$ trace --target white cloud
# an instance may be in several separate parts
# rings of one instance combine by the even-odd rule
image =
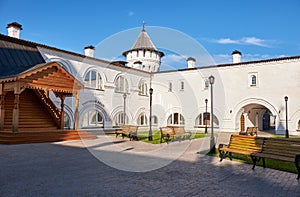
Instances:
[[[215,40],[213,41],[220,44],[233,44],[248,45],[252,45],[264,47],[270,47],[270,45],[268,45],[272,42],[268,40],[264,40],[259,38],[253,37],[242,37],[244,38],[233,40],[235,39],[227,38],[223,38]]]
[[[264,40],[254,37],[245,37],[241,39],[241,42],[247,44],[259,46],[266,47],[268,47],[267,43],[266,45],[267,41],[265,40]]]
[[[186,59],[187,61],[187,57],[183,55],[171,54],[166,54],[161,60],[162,64],[161,65],[161,70],[168,70],[173,69],[186,67],[187,64]]]
[[[222,38],[218,40],[215,42],[222,44],[239,44],[239,41],[237,40],[233,40],[229,38]]]
[[[132,11],[130,11],[129,13],[128,11],[128,16],[132,16],[136,14]]]

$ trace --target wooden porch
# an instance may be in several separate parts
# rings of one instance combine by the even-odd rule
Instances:
[[[0,79],[0,143],[6,143],[10,144],[17,143],[43,142],[67,140],[80,139],[80,133],[84,137],[91,138],[87,132],[77,131],[79,114],[78,116],[78,109],[80,90],[83,89],[83,85],[67,72],[56,62],[51,62],[37,65],[24,72],[17,75],[17,76]],[[74,125],[73,126],[74,130],[68,131],[63,130],[64,126],[64,102],[66,97],[75,97]],[[50,98],[49,93],[51,90],[60,100],[60,109],[55,105]]]

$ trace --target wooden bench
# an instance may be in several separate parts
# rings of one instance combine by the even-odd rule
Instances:
[[[219,144],[218,148],[219,152],[220,160],[221,161],[228,156],[229,156],[230,160],[232,160],[232,153],[242,154],[245,155],[250,156],[254,153],[258,153],[261,150],[263,138],[261,138],[253,136],[247,136],[235,134],[232,134],[228,145],[224,144]]]
[[[180,126],[167,126],[165,127],[160,127],[161,135],[160,143],[162,143],[163,139],[167,144],[171,139],[174,140],[178,139],[180,141],[184,139],[189,139],[190,141],[192,133],[190,132],[185,131],[184,127]]]
[[[257,136],[258,127],[247,127],[246,131],[244,132],[243,133],[242,131],[238,133],[241,135],[249,135],[253,136],[256,135]]]
[[[275,138],[263,138],[263,142],[261,151],[251,154],[251,156],[253,163],[253,168],[251,169],[254,169],[257,162],[261,159],[262,159],[263,163],[263,167],[265,167],[265,158],[266,158],[283,161],[287,162],[291,162],[295,163],[297,171],[298,171],[298,175],[297,179],[299,179],[300,177],[300,140],[285,139]]]
[[[119,130],[115,131],[116,137],[117,138],[119,134],[121,134],[124,140],[125,135],[126,137],[127,135],[130,139],[131,140],[138,140],[137,135],[138,126],[130,125],[123,125],[122,128],[122,130]]]

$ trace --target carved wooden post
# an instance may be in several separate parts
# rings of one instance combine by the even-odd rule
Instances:
[[[78,90],[75,95],[75,100],[76,98],[75,103],[75,107],[74,122],[74,130],[77,130],[78,129],[79,113],[78,109],[79,107],[79,101],[80,93]]]
[[[20,90],[20,86],[19,81],[17,81],[15,82],[14,93],[15,98],[14,101],[13,117],[12,124],[12,131],[14,132],[18,132],[19,126],[19,102]]]
[[[5,98],[4,89],[4,85],[2,82],[0,85],[0,130],[4,130],[4,124],[5,108]]]
[[[61,120],[60,125],[60,129],[64,129],[64,105],[65,95],[61,95],[60,97],[61,101],[61,113],[60,122]]]

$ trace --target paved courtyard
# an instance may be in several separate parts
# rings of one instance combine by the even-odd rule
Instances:
[[[300,196],[300,181],[296,181],[296,174],[259,167],[252,171],[251,165],[226,160],[219,162],[218,158],[196,154],[197,151],[204,149],[207,145],[208,139],[198,139],[190,141],[174,142],[167,144],[154,145],[141,142],[132,142],[119,138],[99,136],[97,140],[83,141],[74,141],[51,143],[43,143],[19,145],[0,145],[0,196],[101,196]],[[219,137],[218,142],[226,138]],[[181,154],[174,154],[175,150]]]

